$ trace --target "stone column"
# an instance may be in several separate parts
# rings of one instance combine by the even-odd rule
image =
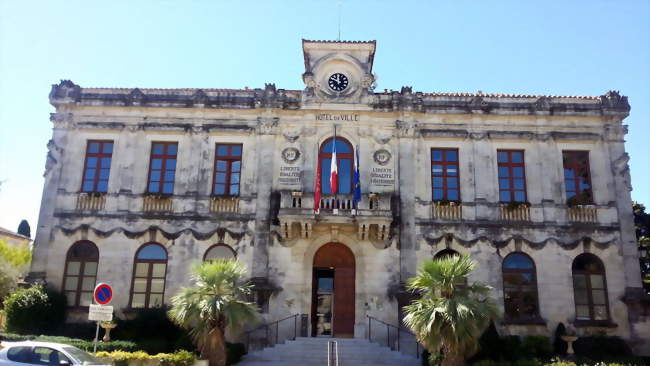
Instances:
[[[276,129],[278,122],[278,117],[259,117],[257,126],[255,131],[256,135],[255,143],[256,163],[256,185],[257,192],[255,208],[255,230],[253,242],[253,258],[251,270],[251,276],[254,278],[259,277],[268,278],[268,247],[271,242],[270,233],[270,224],[271,220],[270,213],[270,203],[273,181],[275,139]]]
[[[398,140],[398,191],[400,210],[400,224],[399,222],[400,236],[399,240],[400,246],[400,282],[403,283],[409,278],[415,275],[417,269],[416,244],[415,209],[415,190],[416,180],[412,177],[415,177],[418,168],[417,163],[417,155],[418,151],[417,146],[418,127],[416,122],[412,120],[408,121],[400,121],[396,121]]]
[[[493,199],[496,193],[494,191],[497,180],[495,176],[495,165],[492,157],[493,155],[491,151],[492,147],[488,140],[488,136],[486,132],[473,132],[468,135],[472,141],[474,176],[475,192],[476,220],[487,219],[491,219],[492,210],[487,205],[488,202],[498,202],[498,197]],[[477,123],[477,116],[474,123]]]
[[[73,117],[71,113],[52,113],[50,119],[54,126],[52,138],[47,144],[48,150],[46,161],[44,176],[44,185],[42,196],[37,228],[33,248],[33,255],[29,273],[26,279],[27,282],[34,282],[41,283],[46,281],[46,276],[48,253],[52,232],[55,222],[54,215],[63,164],[62,163],[67,142],[68,143],[67,130],[74,127]]]
[[[623,125],[621,121],[615,121],[614,124],[605,125],[605,138],[608,146],[614,185],[617,209],[620,228],[621,244],[624,266],[624,271],[627,288],[641,288],[642,284],[640,271],[638,245],[637,245],[632,208],[632,202],[630,193],[632,189],[628,163],[629,159],[629,155],[625,152],[624,141],[624,137],[627,132],[627,126]]]
[[[544,222],[553,223],[563,220],[562,215],[558,215],[559,210],[556,208],[556,204],[563,204],[565,201],[562,187],[564,184],[562,156],[558,149],[557,143],[550,134],[546,133],[536,135],[536,147],[539,153],[539,166],[535,168],[540,170],[545,178],[541,180],[542,195],[543,217]],[[544,124],[542,121],[537,124]]]

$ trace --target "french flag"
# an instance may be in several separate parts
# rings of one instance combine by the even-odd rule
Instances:
[[[333,138],[332,157],[331,156],[330,176],[330,182],[331,194],[337,194],[338,190],[338,169],[336,149],[336,131]]]

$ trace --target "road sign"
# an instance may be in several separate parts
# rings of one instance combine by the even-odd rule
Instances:
[[[89,304],[89,314],[88,319],[92,321],[111,321],[113,318],[113,306],[109,306]]]
[[[100,283],[95,287],[94,294],[94,299],[97,304],[104,305],[108,304],[112,300],[113,292],[111,286],[105,283]]]

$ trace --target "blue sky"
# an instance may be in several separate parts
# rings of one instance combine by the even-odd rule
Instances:
[[[225,88],[262,87],[266,81],[286,89],[303,89],[300,76],[304,68],[300,39],[337,39],[338,1],[52,1],[0,0],[0,181],[0,226],[15,230],[21,219],[28,218],[34,232],[39,209],[47,142],[52,132],[48,114],[54,111],[47,101],[51,85],[65,78],[85,87],[221,87]],[[398,89],[406,84],[420,91],[445,91],[583,95],[599,95],[614,89],[629,97],[632,110],[626,122],[631,127],[626,146],[631,156],[633,198],[650,206],[650,172],[648,168],[650,127],[650,0],[606,1],[375,1],[341,0],[342,40],[378,40],[374,70],[378,76],[378,89]]]

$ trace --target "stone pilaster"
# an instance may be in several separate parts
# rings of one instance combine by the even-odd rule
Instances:
[[[632,189],[628,163],[629,159],[629,155],[625,152],[624,137],[627,132],[627,126],[621,124],[621,121],[616,123],[605,126],[605,137],[608,141],[609,153],[615,190],[616,203],[620,228],[622,254],[624,266],[623,270],[625,275],[626,287],[639,288],[642,286],[639,262],[639,254],[634,225],[634,219],[632,209],[631,191]]]
[[[420,134],[416,121],[397,121],[397,130],[399,151],[398,170],[398,191],[400,199],[399,203],[400,207],[400,282],[404,282],[415,274],[417,269],[416,244],[415,211],[415,203],[416,181],[413,177],[415,177],[418,168],[417,163],[417,141],[416,137]]]
[[[54,125],[52,138],[47,145],[48,150],[44,175],[44,185],[42,196],[37,228],[33,246],[32,260],[29,273],[26,279],[27,282],[41,283],[46,281],[46,273],[50,240],[55,221],[54,216],[54,211],[56,206],[57,194],[63,166],[63,158],[67,142],[67,130],[73,126],[73,118],[72,114],[64,113],[53,113],[50,119]]]
[[[256,168],[256,187],[257,191],[255,221],[255,229],[253,247],[253,258],[251,272],[251,277],[268,277],[268,265],[269,263],[268,248],[271,243],[270,230],[270,198],[271,198],[274,163],[275,136],[277,132],[278,117],[265,116],[258,118],[258,123],[255,132],[256,136],[255,140]]]

